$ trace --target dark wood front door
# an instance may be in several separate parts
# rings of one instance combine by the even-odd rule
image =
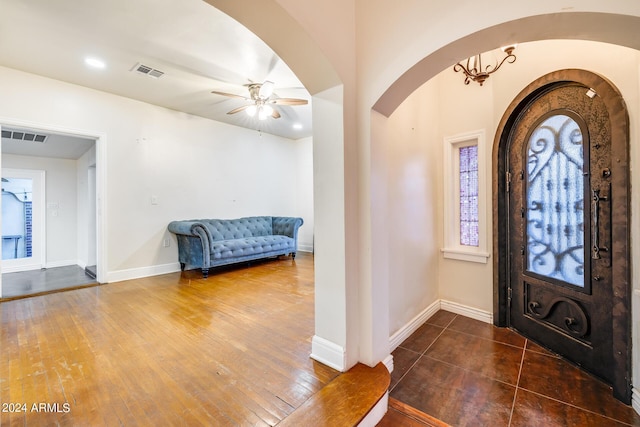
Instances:
[[[507,147],[505,183],[507,224],[507,272],[508,324],[526,336],[581,366],[614,386],[616,396],[626,401],[627,390],[615,390],[620,367],[614,354],[622,344],[616,342],[619,332],[614,325],[614,306],[617,300],[613,284],[618,280],[628,280],[616,275],[629,269],[612,268],[612,258],[621,255],[614,253],[614,238],[629,239],[625,225],[621,234],[613,214],[617,202],[627,203],[628,182],[613,179],[612,125],[606,104],[598,93],[584,84],[573,82],[559,82],[540,91],[529,100],[513,122]],[[626,195],[617,200],[618,193]]]

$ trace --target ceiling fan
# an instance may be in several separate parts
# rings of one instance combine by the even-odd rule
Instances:
[[[270,81],[266,81],[263,83],[250,83],[245,85],[248,89],[249,93],[249,97],[224,92],[216,91],[212,91],[211,93],[234,98],[240,98],[251,102],[252,103],[231,110],[226,114],[235,114],[241,111],[245,111],[251,117],[258,115],[259,120],[264,120],[270,116],[276,119],[281,117],[280,113],[271,105],[285,105],[289,106],[304,105],[308,104],[308,100],[293,98],[271,98],[273,95],[274,83]]]

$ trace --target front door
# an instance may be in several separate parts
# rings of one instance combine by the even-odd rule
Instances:
[[[520,112],[511,129],[506,156],[506,179],[508,226],[508,321],[511,326],[533,340],[572,361],[611,384],[616,383],[616,370],[620,368],[614,355],[620,345],[614,325],[614,306],[619,295],[614,295],[614,283],[619,280],[626,281],[624,269],[612,269],[612,257],[624,255],[614,253],[614,238],[629,239],[625,224],[620,233],[613,215],[617,203],[627,203],[628,182],[613,179],[611,124],[606,104],[598,93],[584,84],[572,82],[558,82],[533,96]],[[625,400],[625,391],[613,390],[620,399]],[[617,200],[617,194],[626,194]]]

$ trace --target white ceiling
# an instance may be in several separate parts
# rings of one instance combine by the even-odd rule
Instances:
[[[37,131],[19,128],[2,126],[2,154],[8,154],[77,160],[91,148],[95,145],[95,140]],[[45,137],[44,141],[40,142],[33,137],[24,135],[35,135]],[[11,132],[11,138],[4,137],[6,132]]]
[[[246,104],[246,100],[211,94],[213,90],[248,96],[247,83],[269,80],[275,83],[275,96],[312,100],[309,94],[286,64],[258,37],[229,17],[201,0],[2,0],[0,32],[0,65],[120,95],[176,110],[292,139],[311,136],[311,105],[297,106],[277,106],[282,118],[260,121],[243,113],[228,115],[228,111]],[[166,73],[157,79],[131,71],[138,62]],[[84,63],[85,57],[97,57],[107,64],[103,70],[89,68]],[[303,129],[293,129],[295,123],[301,124]]]

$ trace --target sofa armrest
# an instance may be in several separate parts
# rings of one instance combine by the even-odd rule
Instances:
[[[169,223],[168,228],[169,231],[175,234],[178,234],[190,236],[198,236],[192,231],[194,224],[201,224],[197,221],[173,221]]]
[[[187,262],[196,265],[201,264],[201,268],[210,268],[210,252],[212,237],[208,228],[203,222],[196,220],[182,221],[173,221],[169,223],[168,230],[178,236],[179,247],[179,251],[181,262]],[[186,236],[186,238],[199,238],[202,252],[198,251],[194,251],[189,248],[188,239],[179,237]]]
[[[272,227],[274,235],[284,235],[293,238],[296,242],[297,246],[297,235],[299,227],[303,225],[303,219],[295,217],[272,217]]]

